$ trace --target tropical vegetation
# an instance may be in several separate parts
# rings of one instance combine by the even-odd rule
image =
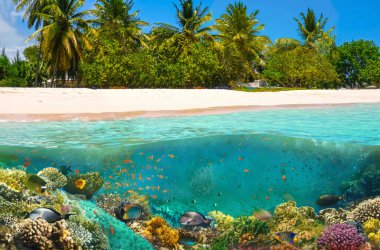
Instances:
[[[227,5],[224,13],[217,17],[213,17],[208,8],[198,1],[192,0],[173,0],[176,25],[161,23],[150,24],[140,19],[138,10],[134,10],[134,0],[97,0],[92,9],[84,10],[85,0],[14,0],[17,10],[21,12],[29,28],[34,30],[28,40],[36,42],[24,50],[24,60],[18,52],[13,60],[8,58],[4,50],[0,57],[0,86],[24,86],[37,87],[42,86],[61,87],[132,88],[211,88],[223,86],[239,86],[238,82],[249,82],[259,79],[266,79],[271,86],[286,88],[327,88],[380,86],[380,49],[374,42],[362,40],[347,42],[337,47],[335,43],[334,27],[328,27],[328,19],[322,14],[318,15],[310,9],[294,18],[294,28],[298,30],[300,39],[282,38],[272,42],[264,33],[265,24],[258,21],[259,10],[249,10],[241,0]]]

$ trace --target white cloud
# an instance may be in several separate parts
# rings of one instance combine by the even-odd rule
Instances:
[[[22,30],[22,22],[21,24],[22,17],[22,13],[16,12],[15,7],[12,0],[0,0],[2,2],[0,6],[0,47],[1,49],[5,47],[7,55],[12,59],[15,55],[18,49],[22,55],[23,50],[26,46],[25,42],[27,35]]]

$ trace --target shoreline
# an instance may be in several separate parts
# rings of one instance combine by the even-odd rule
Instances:
[[[282,109],[324,108],[360,104],[380,104],[380,89],[376,90],[301,90],[277,92],[243,92],[239,91],[206,89],[202,90],[166,89],[137,89],[115,90],[67,89],[21,88],[0,88],[0,120],[13,122],[20,121],[53,121],[76,120],[92,121],[105,120],[130,119],[144,117],[154,118],[163,117],[205,115],[224,114],[237,112]]]

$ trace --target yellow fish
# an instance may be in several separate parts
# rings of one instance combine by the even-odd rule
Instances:
[[[87,182],[83,179],[79,179],[75,181],[75,184],[76,188],[81,189],[83,189],[85,187],[86,183]]]

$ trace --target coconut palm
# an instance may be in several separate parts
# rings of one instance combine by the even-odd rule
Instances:
[[[43,58],[48,62],[49,67],[52,78],[52,83],[53,87],[57,75],[57,71],[63,72],[72,71],[76,72],[78,67],[79,61],[82,60],[82,53],[85,48],[91,48],[85,34],[88,29],[88,21],[84,18],[89,14],[89,11],[78,11],[84,4],[84,0],[51,0],[48,5],[44,7],[42,11],[36,14],[40,18],[47,24],[31,35],[28,40],[32,39],[41,35],[43,40],[41,46]]]
[[[160,47],[162,48],[168,46],[175,46],[180,55],[186,55],[188,52],[191,45],[198,42],[205,41],[209,41],[213,42],[213,36],[210,34],[212,27],[205,24],[211,20],[211,15],[208,11],[207,7],[203,8],[201,2],[199,5],[195,6],[192,0],[180,0],[178,5],[174,4],[176,11],[176,16],[178,27],[167,24],[159,23],[152,31],[152,38],[159,41],[163,41]]]
[[[145,46],[147,46],[145,42],[148,38],[146,35],[144,35],[141,29],[144,26],[148,25],[148,23],[140,20],[137,16],[140,11],[130,12],[134,5],[133,0],[126,1],[122,0],[99,0],[95,5],[96,10],[92,11],[96,18],[94,21],[96,25],[100,27],[100,32],[108,35],[112,35],[121,39],[123,45],[130,43]]]
[[[264,28],[264,24],[259,24],[259,22],[256,18],[259,12],[258,10],[257,10],[250,14],[247,13],[247,7],[241,2],[236,2],[233,4],[229,4],[226,9],[226,12],[220,18],[216,20],[216,24],[215,29],[219,32],[218,37],[220,38],[221,42],[224,47],[237,53],[240,57],[244,58],[248,61],[255,61],[259,63],[263,63],[262,58],[264,52],[266,51],[267,47],[270,43],[270,38],[259,34]]]

